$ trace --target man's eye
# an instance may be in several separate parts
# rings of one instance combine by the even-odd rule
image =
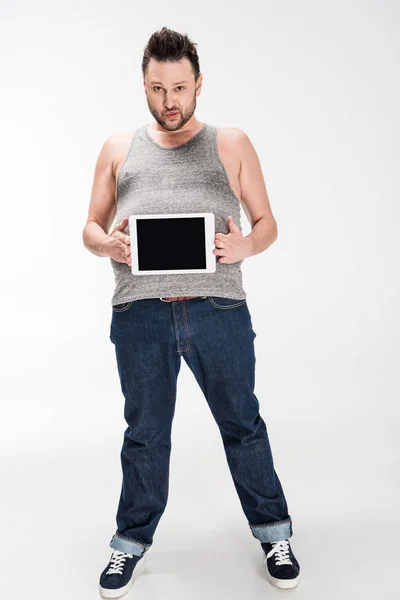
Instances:
[[[162,89],[160,86],[153,86],[153,90],[157,91],[157,89],[155,88]],[[177,86],[177,89],[180,88],[184,89],[184,86]]]

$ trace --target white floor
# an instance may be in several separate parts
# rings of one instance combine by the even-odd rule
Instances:
[[[291,544],[301,566],[301,582],[294,590],[277,590],[268,582],[259,543],[251,535],[221,458],[213,460],[207,453],[200,459],[174,461],[167,508],[160,522],[145,565],[126,597],[148,600],[261,599],[277,597],[281,594],[296,594],[297,598],[325,600],[372,599],[378,596],[390,600],[398,599],[397,579],[399,570],[398,523],[381,514],[369,515],[362,511],[357,514],[349,501],[349,511],[344,515],[343,505],[338,505],[336,518],[331,514],[323,514],[324,488],[317,484],[308,490],[293,478],[286,486],[292,497],[294,528]],[[69,600],[73,598],[94,599],[99,597],[97,589],[98,577],[108,561],[111,553],[108,543],[114,530],[115,503],[119,488],[118,456],[109,457],[102,452],[48,457],[39,464],[29,454],[9,464],[5,473],[9,483],[1,499],[6,505],[2,520],[3,541],[1,554],[2,594],[3,598]],[[300,499],[308,498],[316,516],[305,512],[294,493],[297,486]],[[212,465],[214,470],[194,476],[199,463]]]
[[[301,579],[297,589],[278,590],[268,582],[259,542],[252,536],[233,484],[217,426],[189,370],[182,366],[173,428],[169,496],[167,506],[157,528],[145,566],[126,597],[144,600],[255,600],[295,594],[298,599],[311,600],[397,600],[400,557],[398,541],[400,533],[397,436],[398,420],[388,417],[395,399],[389,388],[394,365],[371,364],[372,377],[365,379],[366,368],[353,364],[319,365],[305,362],[287,378],[285,371],[269,370],[267,385],[259,377],[258,392],[262,414],[267,424],[276,469],[282,482],[293,523],[292,548],[301,566]],[[4,428],[0,458],[2,489],[0,500],[2,544],[0,551],[1,589],[3,599],[36,600],[98,599],[98,580],[112,553],[109,543],[116,527],[115,518],[121,483],[120,450],[125,423],[122,413],[123,401],[115,374],[109,382],[111,366],[104,368],[104,381],[96,384],[97,395],[90,394],[90,373],[76,372],[60,386],[58,375],[46,380],[53,393],[31,400],[32,385],[39,390],[43,377],[22,379],[17,390],[10,382],[8,399],[9,429]]]

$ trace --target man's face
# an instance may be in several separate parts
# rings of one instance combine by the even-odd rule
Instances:
[[[152,58],[148,65],[144,81],[145,92],[149,109],[156,121],[164,128],[169,131],[179,130],[193,116],[196,106],[196,98],[200,93],[202,77],[200,74],[196,85],[190,61],[186,57],[177,62],[158,62]]]

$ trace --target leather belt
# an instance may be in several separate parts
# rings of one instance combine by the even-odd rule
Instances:
[[[184,300],[198,297],[196,296],[177,296],[175,297],[170,297],[162,298],[161,296],[160,300],[168,302],[179,300]]]

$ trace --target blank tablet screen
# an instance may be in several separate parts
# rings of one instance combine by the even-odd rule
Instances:
[[[137,237],[138,271],[156,270],[191,269],[206,269],[205,226],[205,217],[172,218],[137,218]]]

